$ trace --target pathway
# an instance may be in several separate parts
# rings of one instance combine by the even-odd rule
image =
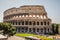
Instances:
[[[9,40],[25,40],[25,38],[14,36],[12,36],[7,39]]]

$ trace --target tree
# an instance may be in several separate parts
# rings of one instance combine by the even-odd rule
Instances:
[[[58,34],[58,24],[52,24],[52,30],[53,34]]]
[[[14,28],[12,25],[12,24],[4,22],[5,23],[0,23],[0,29],[2,32],[2,34],[7,36],[8,37],[13,36],[16,32],[15,26]]]
[[[58,23],[56,26],[56,34],[58,34]]]

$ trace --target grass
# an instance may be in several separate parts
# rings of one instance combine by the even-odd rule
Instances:
[[[41,36],[34,34],[22,33],[16,33],[15,35],[20,37],[31,36],[32,36],[43,39],[44,40],[44,39],[47,40],[54,40],[52,38],[48,38],[44,36]]]
[[[18,33],[14,35],[22,37],[29,36],[35,36],[35,34],[31,34],[25,33]]]

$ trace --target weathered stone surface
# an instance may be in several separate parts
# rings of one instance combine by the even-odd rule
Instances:
[[[16,27],[16,31],[18,32],[22,32],[33,33],[44,33],[42,34],[51,32],[51,19],[47,16],[47,12],[45,10],[44,6],[40,5],[25,5],[18,8],[13,7],[15,8],[11,8],[5,11],[4,14],[4,22],[8,22],[12,24],[14,24],[12,25]]]

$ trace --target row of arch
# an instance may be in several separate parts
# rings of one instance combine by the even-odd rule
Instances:
[[[42,27],[44,28],[34,28],[22,27],[16,27],[16,31],[19,32],[28,32],[37,33],[41,33],[45,34],[50,32],[50,29],[48,28]]]
[[[38,22],[34,21],[18,21],[14,22],[14,21],[9,23],[12,23],[10,24],[17,25],[49,25],[50,23],[45,21],[43,22],[36,21]]]
[[[13,17],[38,17],[43,18],[47,18],[47,16],[45,15],[20,15],[16,16]]]
[[[14,18],[12,19],[17,18],[36,18],[43,19],[47,19],[47,16],[45,15],[14,15],[16,16],[4,17],[4,19],[9,19]]]

